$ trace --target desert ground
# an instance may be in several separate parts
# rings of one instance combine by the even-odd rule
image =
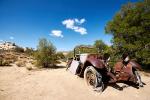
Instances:
[[[102,93],[98,93],[88,88],[84,81],[84,79],[74,75],[68,71],[63,67],[62,67],[55,69],[47,69],[33,70],[29,71],[24,67],[18,67],[15,65],[8,67],[0,67],[0,100],[150,100],[150,75],[141,73],[142,79],[145,84],[143,88],[138,89],[132,86],[126,84],[120,83],[118,83],[119,86],[124,87],[122,91],[119,90],[111,86],[108,86]]]

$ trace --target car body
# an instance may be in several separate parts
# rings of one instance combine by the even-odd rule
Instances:
[[[131,60],[126,64],[123,63],[123,61],[118,61],[115,63],[113,71],[111,71],[107,70],[108,64],[108,59],[109,57],[102,56],[98,54],[87,53],[83,53],[81,54],[74,54],[74,58],[73,58],[68,61],[67,68],[74,74],[84,78],[88,86],[92,86],[94,90],[95,89],[99,91],[103,91],[104,89],[104,84],[107,83],[115,83],[121,81],[130,81],[135,83],[142,87],[143,86],[140,75],[139,76],[138,70],[141,70],[141,66],[137,63],[135,61]]]

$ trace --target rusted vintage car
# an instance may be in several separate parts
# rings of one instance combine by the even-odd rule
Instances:
[[[91,54],[87,53],[79,54],[75,54],[75,49],[74,51],[74,58],[73,58],[69,60],[67,65],[67,69],[69,69],[72,73],[81,77],[84,77],[84,79],[88,86],[92,87],[95,90],[101,92],[104,90],[104,84],[107,83],[115,83],[119,81],[129,81],[133,82],[141,87],[143,86],[140,75],[139,76],[138,70],[141,70],[141,66],[134,61],[130,60],[127,64],[124,64],[124,61],[118,61],[114,66],[114,67],[113,71],[109,71],[108,68],[108,62],[110,58],[108,54],[104,55],[105,56],[101,56],[98,54]]]

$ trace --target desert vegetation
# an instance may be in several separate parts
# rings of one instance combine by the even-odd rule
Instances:
[[[102,99],[109,100],[110,98],[113,100],[149,100],[150,96],[150,52],[150,0],[140,0],[128,3],[123,5],[119,11],[115,13],[113,18],[108,21],[103,27],[105,32],[105,35],[112,35],[111,45],[102,40],[101,32],[98,39],[94,33],[91,35],[92,32],[97,32],[97,25],[95,23],[99,23],[101,30],[101,22],[103,25],[103,20],[111,17],[105,16],[105,13],[110,13],[111,7],[116,6],[112,9],[118,9],[114,1],[112,6],[111,3],[113,0],[107,2],[111,5],[102,6],[95,4],[103,4],[103,1],[98,0],[92,1],[85,0],[87,1],[81,0],[78,4],[78,1],[65,0],[66,1],[62,2],[63,0],[47,0],[47,2],[40,0],[36,1],[24,1],[22,6],[22,2],[16,1],[11,2],[8,0],[3,0],[1,6],[4,11],[0,10],[1,14],[2,24],[0,24],[1,28],[2,40],[0,38],[0,41],[7,40],[7,32],[15,32],[10,34],[10,41],[18,41],[22,40],[21,35],[28,43],[38,47],[35,49],[28,47],[24,48],[14,43],[9,42],[5,42],[3,46],[0,47],[0,100],[61,100],[59,99],[68,100],[98,100]],[[99,54],[100,56],[96,56],[95,58],[99,58],[106,53],[110,54],[110,59],[108,67],[113,67],[116,62],[121,58],[122,54],[126,52],[130,55],[131,59],[134,58],[142,67],[145,71],[138,71],[141,77],[137,77],[137,79],[142,79],[141,83],[145,86],[140,88],[140,89],[125,82],[121,83],[111,84],[105,87],[106,90],[100,95],[88,89],[84,83],[82,78],[76,77],[70,73],[65,68],[67,65],[67,60],[71,62],[74,56],[74,50],[77,54],[88,53]],[[66,39],[67,36],[68,41],[73,43],[74,47],[69,51],[57,51],[56,46],[52,43],[50,39],[61,39],[62,42],[67,43],[62,39]],[[79,16],[83,15],[83,18],[85,13],[85,18],[80,19],[78,18],[69,18],[61,22],[61,20],[67,16],[74,17]],[[39,36],[47,36],[45,32],[52,29],[50,34],[48,35],[54,38],[42,38]],[[77,44],[79,39],[83,39],[83,43],[75,45],[74,41],[69,40],[75,39]],[[82,66],[88,64],[88,62],[83,64],[81,62],[80,57],[77,65],[86,68]],[[95,75],[91,74],[92,78],[89,78],[89,82],[94,83],[90,81],[93,77],[96,81],[100,81],[94,77],[97,76],[99,77],[97,73]],[[90,39],[93,41],[95,37],[95,42],[84,45],[84,43]],[[80,36],[75,36],[71,34],[68,35],[69,32],[79,33]],[[35,41],[38,38],[40,38],[37,45],[34,45]],[[109,68],[105,71],[109,71],[114,73],[113,69]],[[99,18],[95,20],[100,16],[105,17],[98,22]],[[124,91],[117,89],[119,85]],[[97,6],[108,8],[109,9],[102,9]],[[127,66],[122,66],[121,70],[126,67]],[[35,40],[31,41],[32,39],[32,35]],[[7,20],[10,26],[6,24]],[[67,3],[67,5],[63,5],[63,3]],[[56,24],[59,22],[58,28]],[[81,25],[86,22],[88,24]],[[29,35],[32,33],[31,37],[26,35]],[[13,14],[13,17],[7,15],[10,15]],[[54,27],[58,30],[53,30]],[[84,35],[89,34],[85,37],[84,39]],[[49,20],[50,24],[46,22]],[[24,35],[20,33],[27,33]],[[127,74],[126,72],[119,72]],[[121,1],[121,2],[125,2],[125,0]],[[36,3],[36,6],[32,5]],[[68,3],[70,1],[73,3]],[[101,9],[103,11],[101,14]],[[55,23],[55,18],[57,20]],[[53,26],[48,26],[54,24]],[[63,9],[58,8],[62,7]],[[82,35],[82,38],[79,37]],[[44,4],[44,8],[42,7]],[[67,12],[67,14],[63,12]],[[15,27],[12,25],[16,25]],[[40,28],[40,30],[36,29]],[[94,37],[90,36],[94,35]],[[77,60],[79,59],[75,57]],[[89,65],[89,67],[93,65]],[[63,26],[59,25],[62,24]]]
[[[35,59],[37,60],[37,66],[45,67],[45,68],[53,65],[57,62],[54,61],[58,60],[56,58],[56,49],[54,45],[49,41],[44,38],[43,38],[39,40],[39,43],[37,47],[37,50],[34,55],[35,55]]]
[[[16,54],[10,51],[1,50],[0,53],[0,66],[10,66],[11,63],[13,63],[17,60],[17,56],[15,55]]]
[[[58,61],[66,58],[65,57],[62,52],[56,52],[56,48],[51,42],[44,38],[40,38],[42,39],[39,39],[39,43],[37,47],[37,50],[35,50],[32,48],[27,48],[29,47],[25,48],[25,49],[19,46],[15,45],[16,46],[15,49],[7,50],[1,50],[0,53],[0,66],[12,66],[10,65],[15,64],[19,67],[25,67],[29,70],[34,69],[31,67],[44,68],[56,67],[56,64],[60,62]]]
[[[109,34],[113,35],[112,44],[113,42],[112,48],[113,52],[113,56],[115,56],[115,58],[119,56],[124,52],[129,52],[132,57],[136,58],[137,61],[146,68],[150,68],[148,67],[150,64],[150,57],[149,59],[150,53],[150,30],[150,4],[149,0],[144,0],[142,1],[137,2],[133,3],[130,3],[123,5],[119,12],[115,14],[115,15],[112,20],[108,22],[105,28],[107,34]]]
[[[143,0],[145,1],[133,2],[135,3],[130,3],[123,5],[121,9],[114,15],[113,19],[109,21],[106,25],[105,30],[106,34],[110,34],[113,36],[112,41],[112,45],[108,45],[100,39],[95,41],[92,45],[86,45],[82,44],[75,46],[77,54],[78,53],[100,53],[98,54],[102,55],[105,53],[109,53],[111,55],[111,59],[112,63],[119,59],[124,52],[126,52],[130,53],[130,56],[136,60],[145,68],[149,69],[150,61],[150,57],[149,59],[150,53],[150,36],[149,31],[150,27],[150,9],[150,4],[148,0]],[[63,61],[67,61],[68,58],[72,58],[73,56],[73,50],[68,52],[64,57],[63,52],[57,52],[57,50],[55,46],[50,41],[45,38],[41,38],[40,40],[39,38],[39,43],[36,50],[27,47],[26,49],[23,48],[14,44],[15,45],[12,45],[17,47],[13,50],[9,51],[9,50],[5,51],[1,51],[0,56],[0,64],[1,66],[10,65],[10,64],[15,62],[19,66],[25,66],[25,63],[27,63],[28,57],[34,60],[34,61],[30,63],[33,64],[42,68],[45,68],[54,66],[58,63],[60,59],[66,59]],[[95,49],[90,49],[84,48],[79,50],[77,49],[83,46],[85,46],[94,48]]]

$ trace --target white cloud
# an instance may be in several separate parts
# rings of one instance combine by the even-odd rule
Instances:
[[[81,24],[85,22],[86,20],[85,19],[81,19],[80,22]]]
[[[10,36],[9,38],[10,40],[14,40],[14,37]]]
[[[50,35],[55,37],[59,37],[63,38],[65,36],[62,35],[62,31],[60,30],[52,30]]]
[[[62,24],[67,26],[65,27],[69,29],[74,29],[74,22],[75,24],[74,20],[70,19],[66,19],[68,20],[64,20],[62,23]]]
[[[79,20],[79,18],[78,20],[76,17],[75,22],[79,24],[83,24],[86,20],[84,18]]]
[[[86,29],[82,27],[79,27],[73,31],[78,32],[82,35],[87,34],[87,30]]]
[[[87,32],[86,28],[80,26],[78,25],[82,25],[86,20],[84,18],[79,20],[80,19],[75,18],[77,19],[67,19],[63,21],[62,20],[62,24],[66,26],[66,28],[73,30],[76,32],[80,33],[82,35],[87,34]]]

